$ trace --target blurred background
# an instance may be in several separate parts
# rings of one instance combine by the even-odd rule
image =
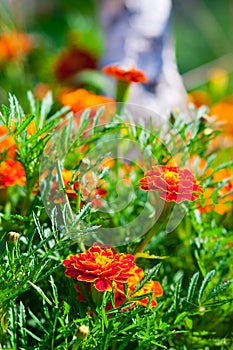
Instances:
[[[57,96],[65,89],[84,87],[98,93],[108,94],[109,86],[107,81],[100,73],[100,63],[106,51],[104,44],[104,32],[100,17],[100,2],[92,0],[58,0],[54,1],[40,0],[1,0],[0,7],[0,101],[6,103],[8,92],[12,92],[23,100],[27,90],[32,89],[39,99],[51,88]],[[232,95],[233,81],[233,2],[229,0],[174,0],[170,12],[170,7],[164,24],[164,31],[159,37],[155,32],[156,40],[160,40],[157,46],[157,56],[162,55],[162,48],[168,29],[167,23],[169,23],[169,30],[172,34],[177,66],[187,92],[201,91],[203,93],[190,95],[191,100],[197,104],[211,104],[220,100],[225,96]],[[122,0],[111,2],[109,0],[104,3],[105,7],[111,3],[115,12],[114,6],[118,3],[125,9],[125,5]],[[138,6],[140,2],[127,0],[127,8],[129,12],[131,7]],[[148,94],[156,90],[154,81],[151,88],[148,84]],[[151,14],[155,13],[155,21],[158,21],[154,9]],[[170,6],[170,1],[162,2]],[[118,22],[115,17],[111,23]],[[158,48],[161,47],[161,53]]]
[[[233,75],[233,2],[230,0],[188,0],[184,1],[180,0],[173,1],[173,26],[177,60],[179,70],[182,75],[186,89],[191,90],[201,88],[207,89],[208,81],[212,78],[211,73],[213,68],[219,68],[224,69],[229,78],[227,92],[232,93],[233,83],[232,77]]]

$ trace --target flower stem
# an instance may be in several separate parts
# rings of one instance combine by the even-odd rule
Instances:
[[[158,219],[154,225],[145,235],[143,240],[136,249],[134,253],[134,254],[143,252],[144,249],[154,236],[157,233],[164,227],[167,222],[168,214],[170,214],[174,205],[172,202],[166,202],[160,215]]]
[[[116,90],[116,102],[118,102],[117,105],[117,114],[121,114],[123,110],[124,104],[127,101],[129,94],[130,83],[125,81],[119,80],[117,81]]]

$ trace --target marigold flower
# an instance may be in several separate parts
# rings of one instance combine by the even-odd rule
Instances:
[[[113,99],[108,97],[97,95],[84,89],[77,89],[77,90],[63,94],[61,97],[61,101],[63,105],[70,106],[71,110],[75,113],[85,109],[91,107],[108,103],[113,103],[114,101]]]
[[[140,180],[140,189],[147,191],[154,191],[158,192],[160,197],[168,202],[174,202],[179,203],[185,200],[192,201],[196,200],[203,191],[203,187],[199,185],[199,184],[192,174],[188,169],[182,169],[178,167],[158,166],[154,166],[152,170],[151,170],[146,173],[144,178]]]
[[[102,69],[102,72],[115,78],[118,80],[126,81],[126,82],[130,83],[134,82],[135,83],[145,83],[149,80],[147,78],[142,71],[136,69],[132,67],[131,69],[126,70],[117,66],[107,66]]]
[[[233,183],[231,174],[229,170],[230,169],[221,169],[219,170],[213,174],[212,181],[218,183],[223,181],[227,179],[229,179],[229,181],[223,186],[218,190],[218,194],[217,203],[215,204],[214,205],[213,200],[211,197],[215,189],[213,186],[210,187],[205,190],[204,195],[205,200],[203,205],[202,206],[198,208],[200,212],[210,212],[214,210],[217,213],[221,215],[225,214],[231,207],[232,209],[233,198],[233,194],[231,193],[233,190]]]
[[[0,37],[0,63],[2,62],[4,63],[10,60],[18,59],[19,58],[23,55],[27,54],[31,51],[32,47],[32,40],[28,34],[13,31],[11,32],[6,32],[1,34]]]
[[[153,294],[150,303],[150,308],[156,307],[157,303],[155,298],[163,295],[163,291],[162,287],[158,281],[149,281],[139,290],[135,294],[133,291],[139,282],[143,279],[145,275],[143,270],[136,265],[130,269],[131,276],[128,280],[127,285],[128,283],[128,294],[130,298],[134,298],[145,295],[145,298],[140,299],[132,303],[131,305],[121,309],[121,312],[124,312],[134,307],[138,304],[144,306],[148,306],[149,298],[148,294]],[[116,283],[114,290],[114,302],[116,307],[120,307],[126,300],[126,297],[123,283]],[[75,287],[78,293],[78,299],[82,302],[86,302],[85,298],[81,291],[79,283],[77,283]],[[85,286],[88,294],[92,293],[91,292],[90,284],[85,283]],[[106,306],[106,311],[110,310],[112,309],[112,305],[109,301]]]
[[[55,74],[56,78],[60,81],[64,81],[70,78],[75,74],[85,69],[96,69],[97,67],[97,60],[88,52],[74,46],[68,48],[59,55],[57,60],[55,64]]]
[[[9,186],[20,185],[20,186],[24,186],[26,182],[26,178],[24,169],[21,163],[12,159],[6,159],[5,161],[1,162],[0,167],[0,188],[5,188]]]
[[[196,167],[198,172],[200,176],[206,178],[211,178],[211,182],[217,185],[212,185],[206,188],[204,192],[204,203],[202,204],[198,201],[196,205],[199,211],[202,213],[214,211],[219,214],[222,215],[228,211],[232,208],[233,198],[233,194],[231,193],[233,190],[233,185],[232,174],[228,168],[221,169],[214,172],[212,168],[207,167],[207,162],[204,158],[200,158],[196,155],[193,155],[190,160],[193,167],[197,166]],[[223,186],[217,190],[217,202],[215,205],[213,202],[212,196],[215,191],[217,186],[224,181],[225,183]]]
[[[232,142],[233,138],[233,121],[232,117],[233,113],[233,103],[227,102],[220,102],[216,104],[210,109],[209,115],[217,117],[216,118],[216,120],[218,129],[222,131],[222,135],[219,136],[226,137],[228,140]]]
[[[65,275],[72,278],[85,282],[93,283],[94,287],[99,291],[112,291],[113,287],[113,283],[126,283],[131,276],[133,276],[130,270],[135,265],[134,260],[134,256],[122,253],[118,253],[112,248],[101,246],[96,242],[92,247],[83,253],[80,253],[76,255],[70,255],[67,259],[63,261],[63,264],[66,268]]]
[[[152,280],[148,282],[140,289],[135,293],[133,293],[133,291],[138,283],[143,279],[145,275],[143,270],[139,267],[135,265],[136,266],[132,268],[130,272],[131,272],[133,276],[129,278],[128,283],[128,293],[131,298],[135,298],[141,296],[151,293],[152,293],[152,296],[150,304],[150,308],[155,307],[157,304],[155,298],[163,295],[163,291],[162,287],[158,281],[152,281]],[[125,300],[124,286],[121,284],[117,284],[117,286],[115,296],[115,304],[118,308]],[[149,297],[147,295],[146,297],[136,301],[133,305],[129,306],[131,308],[139,304],[143,306],[147,306],[149,301]],[[126,308],[121,311],[125,311],[129,309],[130,308]]]
[[[5,125],[1,125],[0,128],[0,152],[8,151],[13,148],[15,149],[15,142],[13,138],[9,133],[6,126]]]

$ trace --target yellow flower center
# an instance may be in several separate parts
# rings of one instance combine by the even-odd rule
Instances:
[[[113,260],[109,258],[109,257],[101,255],[98,255],[96,258],[96,263],[99,264],[104,267],[111,263],[112,261]]]
[[[166,170],[164,174],[165,180],[176,182],[178,181],[178,173],[168,170]]]

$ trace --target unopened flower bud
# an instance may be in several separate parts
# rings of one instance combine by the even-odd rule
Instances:
[[[20,235],[19,233],[15,232],[9,232],[6,236],[6,241],[12,243],[16,243]]]
[[[89,327],[85,325],[81,325],[78,327],[77,334],[77,338],[81,340],[85,339],[88,336],[89,332]]]

